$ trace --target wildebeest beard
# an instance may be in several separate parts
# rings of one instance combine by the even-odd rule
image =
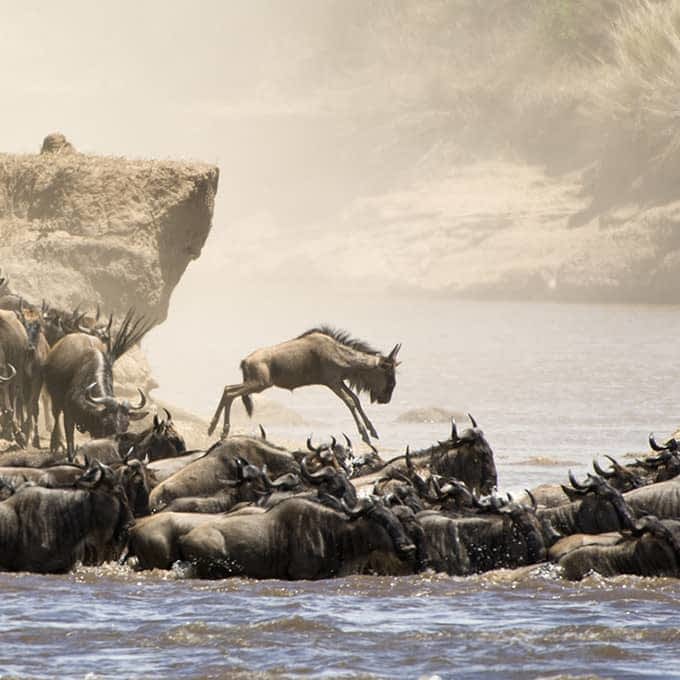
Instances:
[[[371,403],[376,403],[385,404],[390,402],[396,382],[394,371],[394,366],[381,366],[371,369],[355,369],[349,378],[350,387],[357,392],[366,392],[369,394]]]

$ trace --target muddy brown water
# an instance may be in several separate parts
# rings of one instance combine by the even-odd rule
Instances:
[[[397,578],[363,576],[318,582],[197,581],[185,567],[137,574],[126,567],[107,565],[60,576],[0,574],[0,677],[137,678],[160,677],[194,678],[285,677],[471,678],[680,677],[680,580],[590,576],[582,583],[566,583],[550,565],[463,578],[429,574]],[[645,451],[648,430],[668,435],[680,422],[680,386],[676,378],[680,310],[673,307],[518,305],[381,301],[377,320],[373,301],[336,300],[334,320],[388,350],[397,340],[403,342],[403,360],[392,404],[366,406],[380,432],[382,451],[393,456],[407,443],[425,446],[448,430],[445,423],[397,423],[398,416],[408,409],[434,406],[475,413],[496,453],[501,489],[514,489],[564,478],[568,469],[584,475],[594,454]],[[329,316],[311,300],[306,310],[285,308],[279,300],[261,301],[257,314],[246,314],[248,299],[231,308],[225,301],[224,328],[238,316],[240,333],[209,337],[192,370],[176,376],[186,345],[205,311],[198,302],[183,307],[181,290],[166,327],[159,328],[147,342],[165,399],[198,412],[210,412],[223,381],[238,377],[238,359],[254,347],[288,337]],[[307,417],[319,437],[351,428],[351,419],[327,391],[271,394]],[[303,442],[311,426],[269,425],[270,438]]]

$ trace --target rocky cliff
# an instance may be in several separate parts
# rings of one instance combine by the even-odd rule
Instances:
[[[10,278],[12,289],[35,302],[45,298],[55,305],[70,308],[80,304],[91,309],[99,303],[102,309],[119,313],[132,306],[160,321],[165,319],[171,294],[190,261],[198,257],[210,230],[219,173],[217,167],[196,163],[138,160],[79,154],[62,135],[52,134],[45,139],[40,155],[0,155],[0,266]]]

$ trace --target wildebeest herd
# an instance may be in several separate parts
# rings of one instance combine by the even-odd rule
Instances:
[[[222,438],[206,450],[188,450],[169,413],[155,414],[145,430],[129,432],[130,421],[148,417],[146,395],[139,389],[139,404],[115,397],[113,386],[114,363],[143,337],[152,324],[130,310],[121,321],[31,303],[10,291],[8,280],[0,275],[0,437],[8,444],[0,456],[0,570],[65,573],[79,563],[90,565],[119,560],[139,569],[169,569],[179,562],[195,577],[218,578],[233,576],[287,579],[318,579],[354,574],[404,575],[430,570],[459,576],[553,561],[567,578],[578,579],[589,573],[680,576],[680,444],[673,438],[661,445],[650,435],[651,454],[625,465],[611,458],[605,469],[597,462],[583,482],[570,475],[568,484],[542,485],[515,498],[497,493],[497,474],[492,450],[473,417],[462,430],[454,421],[447,438],[427,448],[384,461],[369,439],[378,436],[355,394],[367,391],[374,402],[389,403],[394,388],[399,344],[386,356],[343,333],[321,326],[292,340],[254,353],[242,362],[243,383],[226,386],[210,429],[225,415]],[[230,402],[241,396],[252,413],[251,394],[273,386],[292,388],[310,384],[325,384],[347,405],[368,448],[358,454],[347,435],[289,450],[268,440],[263,427],[259,436],[228,436]],[[39,415],[41,406],[51,432],[49,448],[41,448]],[[76,448],[75,429],[92,437]]]

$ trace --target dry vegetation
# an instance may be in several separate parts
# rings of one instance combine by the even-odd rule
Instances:
[[[299,171],[299,182],[288,187],[295,196],[302,186],[304,200],[287,225],[284,210],[258,216],[259,202],[247,221],[235,220],[228,245],[247,255],[233,266],[241,273],[282,277],[300,261],[321,280],[333,279],[334,284],[441,294],[543,299],[678,302],[678,283],[680,198],[677,194],[680,142],[678,111],[680,0],[422,0],[414,4],[393,0],[332,0],[314,5],[319,11],[280,17],[280,53],[296,53],[297,59],[280,60],[279,71],[267,89],[267,96],[303,113],[313,125],[327,117],[327,129],[343,141],[318,162],[338,194]],[[333,259],[333,268],[317,266],[324,257]],[[260,244],[264,238],[274,245],[263,254]],[[303,211],[316,200],[322,209]],[[315,199],[325,191],[335,201]]]
[[[326,10],[306,17],[290,16],[280,41],[301,40],[298,60],[291,60],[278,81],[284,95],[316,93],[325,109],[353,114],[387,114],[382,123],[391,126],[403,145],[420,145],[421,156],[428,162],[497,158],[499,153],[571,169],[597,160],[608,173],[620,160],[668,167],[680,145],[677,115],[680,60],[680,1],[670,0],[426,0],[414,4],[391,0],[334,0],[323,5]],[[397,153],[389,144],[378,142],[384,154]]]

